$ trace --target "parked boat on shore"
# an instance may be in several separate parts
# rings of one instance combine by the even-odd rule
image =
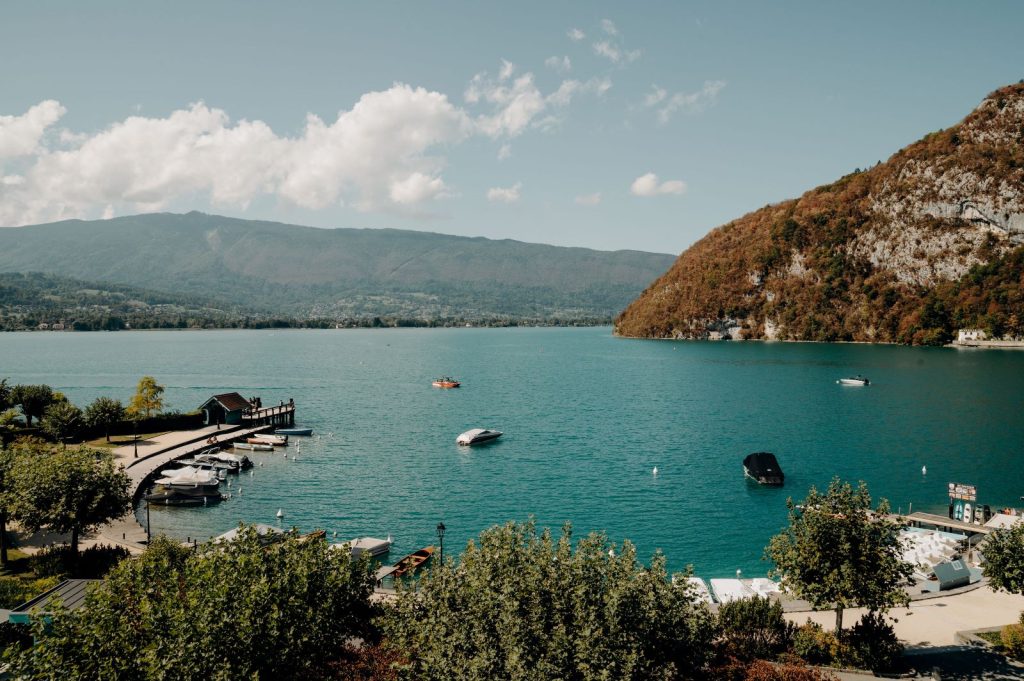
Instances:
[[[457,444],[467,446],[481,444],[491,441],[500,437],[503,432],[477,428],[465,432],[459,435],[456,440]]]
[[[391,574],[394,578],[398,578],[415,571],[430,559],[435,550],[434,546],[427,546],[406,556],[394,564],[392,568]]]

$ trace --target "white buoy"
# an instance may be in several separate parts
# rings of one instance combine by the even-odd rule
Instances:
[[[261,467],[265,466],[264,465],[264,464],[261,460],[259,463],[260,468]]]
[[[738,579],[740,578],[742,573],[741,569],[737,569],[736,572],[736,578]]]
[[[336,538],[338,533],[336,532],[338,531],[334,531],[333,533],[333,537]]]
[[[276,514],[276,518],[280,519],[284,517],[284,513],[282,508],[281,510],[280,507]]]
[[[242,493],[242,487],[239,487],[237,491],[237,492],[241,497]]]
[[[254,477],[254,471],[252,470],[250,470],[250,477]]]
[[[658,474],[658,468],[656,465],[652,470],[652,474],[655,476],[659,475]]]
[[[923,465],[921,469],[922,476],[923,475],[927,475],[927,466],[925,465]]]

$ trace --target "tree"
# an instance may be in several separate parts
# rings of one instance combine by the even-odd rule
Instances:
[[[999,529],[988,535],[983,546],[983,552],[985,559],[984,574],[990,581],[990,585],[995,589],[1017,594],[1024,594],[1024,522],[1018,522],[1008,529]]]
[[[143,417],[148,419],[152,413],[160,411],[163,407],[163,399],[164,387],[159,385],[153,377],[145,376],[138,383],[137,390],[126,411],[132,417],[138,419]]]
[[[571,529],[567,524],[556,542],[547,529],[538,535],[533,521],[524,524],[510,523],[483,531],[478,541],[471,541],[458,561],[433,566],[414,588],[400,583],[397,601],[384,618],[385,645],[407,657],[404,676],[417,679],[571,679],[575,680],[681,678],[699,674],[709,660],[715,629],[709,610],[698,602],[685,580],[674,586],[666,574],[664,557],[656,553],[648,569],[637,563],[635,548],[627,541],[614,556],[604,535],[593,534],[573,545]]]
[[[8,379],[6,378],[0,380],[0,412],[4,412],[14,406],[15,406],[15,402],[13,400],[13,388],[8,383]]]
[[[903,561],[899,524],[888,519],[889,504],[881,499],[874,516],[871,512],[871,498],[867,487],[862,481],[856,489],[836,478],[830,484],[826,493],[821,494],[813,486],[803,504],[797,505],[789,498],[789,527],[771,539],[765,550],[765,558],[774,562],[773,576],[781,576],[783,586],[810,603],[815,610],[833,608],[836,612],[836,635],[842,632],[843,610],[848,607],[861,606],[873,611],[885,611],[892,606],[909,604],[909,596],[904,587],[910,584],[914,567]]]
[[[54,393],[51,387],[47,385],[16,385],[12,391],[12,402],[20,407],[26,419],[26,426],[31,427],[33,418],[42,418],[46,408],[55,401]]]
[[[7,523],[9,511],[14,501],[11,491],[11,471],[16,451],[12,448],[0,448],[0,564],[6,567],[8,562]]]
[[[131,509],[131,498],[128,492],[129,479],[121,467],[116,467],[108,454],[85,448],[74,450],[55,450],[37,443],[27,447],[24,455],[17,458],[11,472],[13,490],[16,498],[13,510],[16,517],[25,529],[32,532],[45,528],[58,533],[71,533],[71,553],[77,555],[79,536],[107,521],[121,517]]]
[[[231,679],[319,679],[331,662],[343,655],[345,642],[354,637],[369,638],[373,607],[369,601],[374,582],[369,562],[353,560],[347,551],[332,550],[325,541],[290,535],[266,546],[252,527],[243,527],[232,542],[202,545],[193,550],[158,536],[140,557],[123,561],[89,593],[85,606],[75,612],[57,612],[48,630],[40,617],[35,626],[38,645],[15,661],[15,678]]]
[[[83,420],[83,413],[77,406],[67,401],[62,401],[54,403],[47,407],[40,423],[43,430],[55,440],[66,446],[67,439],[74,437],[81,428]]]
[[[110,442],[110,427],[124,420],[125,416],[125,409],[120,401],[107,397],[99,397],[87,406],[84,416],[87,424],[95,428],[103,428],[105,435],[106,441]]]
[[[781,602],[758,597],[730,601],[722,604],[718,612],[718,620],[723,642],[727,644],[729,652],[742,660],[763,659],[773,659],[780,653],[786,650],[792,640],[794,627],[785,619]]]

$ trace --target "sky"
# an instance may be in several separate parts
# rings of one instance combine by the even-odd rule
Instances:
[[[955,124],[995,88],[1024,79],[1024,2],[637,2],[179,2],[6,2],[0,5],[0,225],[13,226],[73,218],[91,219],[156,211],[203,212],[324,227],[398,228],[573,246],[678,253],[719,224],[875,163],[929,132]]]

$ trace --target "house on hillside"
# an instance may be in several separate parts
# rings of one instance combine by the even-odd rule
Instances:
[[[236,425],[241,424],[243,415],[248,413],[255,407],[252,403],[237,392],[232,392],[212,396],[198,408],[203,412],[205,425],[223,424]]]
[[[980,329],[961,329],[958,331],[957,342],[960,343],[974,341],[982,341],[987,339],[987,335],[985,331]]]

